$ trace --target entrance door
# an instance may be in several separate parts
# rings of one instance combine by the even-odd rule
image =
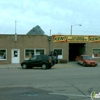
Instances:
[[[78,56],[81,54],[85,54],[86,52],[86,43],[69,43],[69,61],[75,61],[77,55]]]
[[[20,50],[18,49],[12,49],[12,63],[20,63]]]

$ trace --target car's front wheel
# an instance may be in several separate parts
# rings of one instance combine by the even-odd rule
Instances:
[[[46,64],[42,64],[41,68],[42,66],[42,69],[47,69],[47,65]]]
[[[23,64],[22,67],[23,69],[27,69],[27,65],[25,64]]]

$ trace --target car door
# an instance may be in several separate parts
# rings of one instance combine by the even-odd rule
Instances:
[[[31,66],[36,67],[41,66],[41,56],[35,55],[37,56],[33,56],[30,60],[31,60]]]
[[[41,63],[42,59],[41,61],[41,55],[37,55],[37,57],[35,61],[35,66],[37,67],[41,67]]]
[[[36,63],[37,56],[32,56],[34,57],[30,58],[29,63],[29,65],[33,67],[34,65],[35,67]]]

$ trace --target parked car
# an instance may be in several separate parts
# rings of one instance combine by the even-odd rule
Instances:
[[[33,57],[28,60],[24,60],[21,64],[22,68],[25,69],[35,67],[41,67],[43,69],[50,69],[52,67],[52,63],[51,58],[47,55],[34,55]]]
[[[93,60],[91,56],[87,55],[79,55],[81,56],[77,56],[76,59],[78,63],[83,65],[84,66],[97,66],[98,65],[97,61]]]

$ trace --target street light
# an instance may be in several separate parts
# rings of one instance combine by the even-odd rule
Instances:
[[[75,24],[75,25],[71,25],[71,36],[72,34],[72,27],[74,26],[78,26],[76,25],[80,26],[83,26],[80,24]]]

